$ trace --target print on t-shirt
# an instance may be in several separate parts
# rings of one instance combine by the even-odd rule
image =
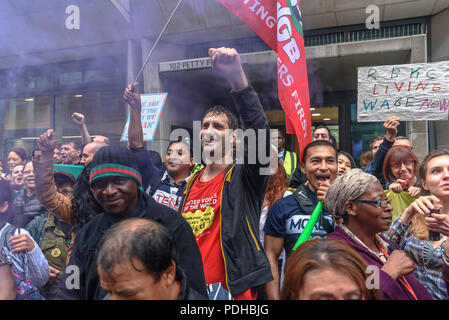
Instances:
[[[166,206],[167,206],[176,211],[178,211],[181,198],[176,194],[171,194],[162,190],[156,190],[153,196],[153,199],[157,202]]]
[[[183,212],[183,216],[190,225],[194,233],[195,237],[202,235],[204,231],[210,228],[214,220],[215,212],[214,208],[218,202],[218,193],[213,194],[215,195],[209,197],[198,199],[193,199],[188,201],[185,206]]]

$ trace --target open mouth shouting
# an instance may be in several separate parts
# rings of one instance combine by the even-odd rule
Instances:
[[[331,179],[330,175],[320,174],[315,177],[316,181],[320,184],[328,182],[329,184],[330,182],[330,177]]]

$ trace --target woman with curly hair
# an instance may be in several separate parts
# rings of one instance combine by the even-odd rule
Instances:
[[[73,191],[72,195],[66,195],[58,192],[53,175],[53,151],[56,144],[56,138],[53,130],[49,130],[39,137],[38,144],[42,154],[39,160],[33,160],[33,164],[35,168],[35,176],[37,195],[39,199],[49,211],[61,220],[73,226],[73,233],[68,254],[67,261],[69,260],[77,231],[95,216],[102,211],[98,204],[93,197],[89,184],[89,178],[91,167],[88,163],[77,178],[73,187]]]
[[[276,201],[282,198],[292,194],[292,193],[286,185],[286,179],[285,170],[282,164],[278,158],[277,161],[277,167],[273,165],[270,169],[270,174],[263,202],[259,228],[260,230],[260,239],[263,246],[264,240],[264,234],[263,230],[269,210]]]

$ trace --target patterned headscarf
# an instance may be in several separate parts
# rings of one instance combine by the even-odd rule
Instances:
[[[345,203],[356,199],[366,192],[370,185],[378,181],[376,177],[359,169],[353,169],[346,172],[341,176],[334,180],[327,191],[324,201],[327,208],[331,212],[335,219],[341,219],[345,214]]]

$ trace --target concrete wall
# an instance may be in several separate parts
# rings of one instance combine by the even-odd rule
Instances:
[[[428,154],[429,150],[429,142],[428,125],[428,121],[410,121],[406,122],[407,130],[407,136],[409,139],[413,148],[413,151],[420,161]],[[427,37],[423,36],[419,37],[411,37],[411,52],[410,63],[426,63],[428,59],[427,54]]]
[[[448,33],[449,25],[449,8],[437,14],[431,18],[431,51],[432,61],[442,61],[449,60],[449,37]]]
[[[449,28],[449,9],[447,9],[436,15],[431,18],[431,56],[432,62],[441,61],[445,61],[449,60],[449,36],[448,32]],[[449,121],[436,121],[435,124],[436,148],[449,148]]]

